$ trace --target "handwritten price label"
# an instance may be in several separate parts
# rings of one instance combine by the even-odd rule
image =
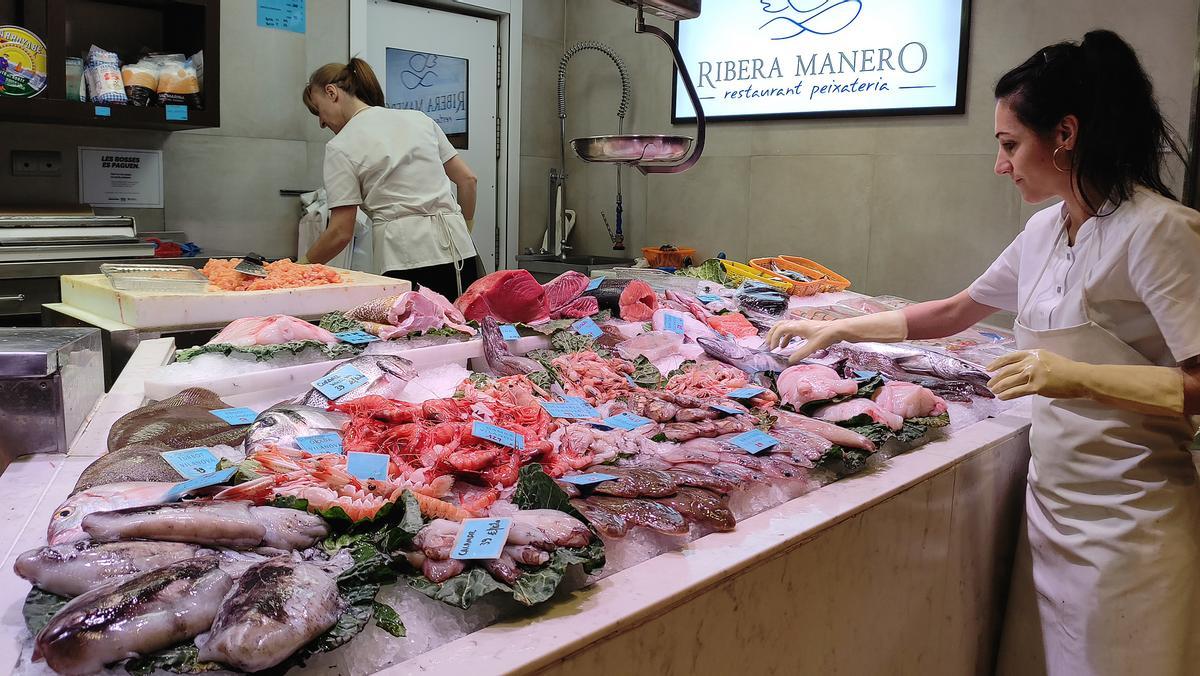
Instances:
[[[742,388],[729,392],[726,396],[733,399],[751,399],[766,391],[766,389],[761,387],[755,387],[751,386]]]
[[[204,475],[177,484],[167,491],[164,497],[164,501],[173,502],[196,490],[227,483],[238,470],[234,466],[215,473]]]
[[[234,408],[214,410],[209,411],[210,413],[226,422],[232,426],[252,424],[258,415],[249,408],[239,407],[241,408]]]
[[[523,450],[525,446],[524,436],[518,433],[496,426],[476,421],[472,426],[472,435],[478,438],[487,440],[505,446],[519,450]]]
[[[559,481],[572,484],[583,487],[592,486],[608,481],[617,479],[618,477],[608,474],[595,472],[591,473],[560,477]]]
[[[459,560],[493,560],[500,557],[513,521],[509,518],[480,518],[464,520],[452,549],[451,558]]]
[[[684,322],[682,317],[672,314],[666,314],[664,318],[664,327],[666,331],[682,335],[684,334]]]
[[[568,418],[577,419],[599,417],[598,411],[584,400],[576,397],[566,397],[564,402],[538,402],[552,417],[561,418]]]
[[[371,381],[371,380],[356,367],[346,364],[311,384],[328,399],[335,400]]]
[[[381,339],[377,336],[373,335],[364,331],[348,331],[333,334],[340,341],[355,345],[371,343]]]
[[[598,338],[602,336],[603,332],[595,322],[590,318],[584,318],[572,326],[573,330],[582,335],[593,338]]]
[[[499,327],[500,332],[504,340],[508,341],[517,340],[520,338],[519,332],[515,326],[506,324]]]
[[[731,443],[751,454],[757,454],[762,452],[779,444],[778,440],[770,435],[758,430],[753,430],[730,439]]]
[[[186,479],[209,475],[215,473],[219,459],[207,448],[191,448],[160,453],[161,457]]]
[[[343,444],[340,435],[336,433],[324,433],[324,434],[305,436],[296,438],[297,445],[303,450],[313,454],[341,454],[343,451]]]
[[[731,415],[739,415],[749,412],[744,409],[740,409],[735,407],[713,404],[709,408]]]

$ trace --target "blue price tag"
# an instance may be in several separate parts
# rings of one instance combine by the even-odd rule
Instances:
[[[369,378],[355,367],[348,364],[342,366],[311,384],[326,397],[330,399],[335,400],[355,389],[369,382]]]
[[[239,408],[233,408],[214,410],[209,412],[233,426],[253,423],[257,416],[255,412],[248,408],[241,407]]]
[[[111,108],[108,106],[101,106],[97,105],[99,106],[95,106],[95,117],[111,117]]]
[[[365,344],[381,340],[378,336],[373,335],[364,331],[349,331],[336,333],[333,335],[343,342],[351,344]]]
[[[341,436],[339,434],[331,432],[322,434],[299,437],[296,438],[297,445],[303,450],[313,454],[341,454],[343,451],[343,444]]]
[[[579,334],[593,338],[598,338],[602,336],[603,332],[595,322],[590,318],[584,318],[574,324],[572,328]]]
[[[584,291],[589,291],[596,290],[601,284],[604,281],[604,277],[597,277],[590,282]]]
[[[722,300],[721,296],[712,294],[704,294],[697,296],[697,299],[704,303],[720,302]]]
[[[379,480],[386,481],[388,476],[389,455],[379,453],[349,452],[347,456],[346,470],[352,475],[361,480]]]
[[[738,435],[729,441],[736,446],[752,454],[757,454],[779,444],[778,440],[770,435],[758,430],[755,430]]]
[[[221,484],[228,482],[238,470],[235,466],[214,473],[200,476],[177,484],[167,491],[164,497],[164,502],[173,502],[180,499],[190,492],[204,488]]]
[[[542,407],[555,418],[592,418],[600,416],[598,411],[584,400],[580,398],[572,397],[567,397],[564,402],[538,402]]]
[[[487,440],[505,446],[519,450],[525,449],[525,441],[523,435],[500,427],[476,421],[472,426],[472,435],[478,438]]]
[[[682,317],[672,314],[666,314],[664,317],[664,328],[666,331],[682,335],[684,332],[684,322]]]
[[[512,325],[505,324],[500,326],[499,329],[503,339],[507,341],[518,340],[520,336],[518,329]]]
[[[219,459],[207,448],[192,448],[179,450],[160,452],[161,457],[186,479],[213,474],[216,470]]]
[[[746,410],[728,406],[714,404],[709,407],[713,409],[731,415],[738,415],[746,413],[748,412]]]
[[[878,376],[878,372],[872,371],[859,371],[854,371],[855,379],[865,381],[870,380]]]
[[[635,387],[639,387],[632,375],[626,374],[626,379],[630,386]]]
[[[608,474],[596,472],[562,477],[557,480],[567,483],[573,484],[579,486],[591,486],[608,481],[617,479],[618,477]]]
[[[601,422],[605,426],[627,430],[632,430],[653,423],[650,419],[627,412],[606,418]]]
[[[733,399],[751,399],[766,391],[766,389],[761,387],[751,386],[737,389],[728,393],[726,396]]]
[[[451,552],[451,558],[459,560],[490,560],[499,558],[507,539],[507,535],[513,521],[506,517],[490,518],[468,519],[464,520]]]
[[[188,108],[186,105],[172,104],[165,105],[165,119],[169,121],[188,121]]]

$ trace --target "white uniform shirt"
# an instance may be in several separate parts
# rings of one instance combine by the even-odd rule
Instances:
[[[440,127],[423,112],[372,107],[357,113],[325,147],[324,180],[329,199],[329,207],[360,206],[374,224],[375,265],[380,271],[403,270],[448,263],[473,257],[476,253],[470,235],[443,165],[458,154]]]
[[[1061,308],[1077,306],[1085,289],[1090,318],[1157,365],[1171,366],[1200,354],[1200,213],[1141,187],[1132,198],[1107,216],[1092,217],[1080,227],[1074,246],[1068,246],[1064,226],[1067,211],[1061,203],[1034,214],[1022,232],[981,277],[967,291],[976,302],[1012,312],[1022,311],[1021,321],[1032,330],[1065,328],[1068,323]],[[1112,208],[1108,204],[1100,213],[1106,213]]]

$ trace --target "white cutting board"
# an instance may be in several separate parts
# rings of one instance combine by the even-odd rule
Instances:
[[[133,292],[113,289],[105,275],[65,275],[60,278],[62,303],[138,329],[174,329],[188,327],[218,328],[236,319],[253,316],[284,314],[307,319],[315,319],[328,312],[348,310],[366,301],[411,290],[411,282],[356,271],[338,270],[344,281],[340,284],[264,291],[209,291],[202,293]]]

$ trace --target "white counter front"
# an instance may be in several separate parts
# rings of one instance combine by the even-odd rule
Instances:
[[[989,671],[994,657],[1028,460],[1028,417],[1021,406],[1004,415],[983,421],[743,521],[731,532],[711,535],[607,577],[585,589],[393,665],[368,655],[353,662],[390,674],[451,674],[568,673],[574,676],[629,674],[831,673],[862,674],[963,674]],[[43,544],[49,517],[99,450],[114,419],[143,403],[140,385],[146,371],[170,357],[171,340],[145,342],[110,394],[103,399],[68,456],[31,456],[16,461],[0,478],[0,542],[6,543],[0,578],[0,671],[17,671],[28,637],[20,609],[30,586],[11,571],[17,554]],[[305,673],[342,674],[335,653],[356,648],[357,639],[329,656],[313,660]]]

